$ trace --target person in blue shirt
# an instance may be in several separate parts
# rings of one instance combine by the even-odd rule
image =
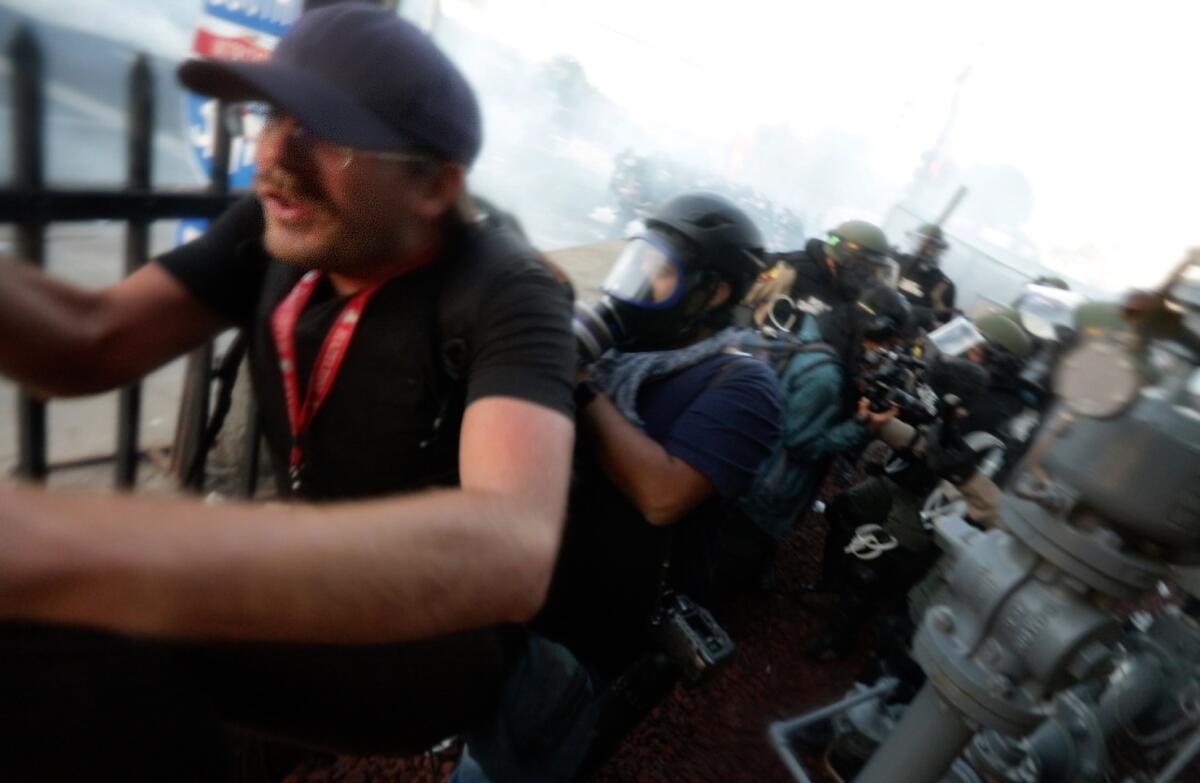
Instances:
[[[669,586],[701,600],[736,590],[756,567],[766,543],[753,526],[726,517],[725,509],[748,491],[759,467],[778,441],[781,424],[780,393],[772,368],[736,350],[741,334],[730,326],[734,307],[764,267],[761,233],[746,214],[727,200],[710,194],[687,194],[667,202],[646,219],[646,232],[629,241],[604,284],[605,298],[596,308],[611,313],[615,346],[590,365],[578,396],[579,438],[568,528],[546,613],[552,627],[593,658],[627,659],[616,648],[641,648],[646,618],[658,598],[665,547],[670,549]],[[575,620],[581,608],[588,621]],[[573,611],[556,611],[570,603]]]
[[[723,197],[699,193],[680,196],[659,207],[645,220],[645,231],[628,242],[603,285],[604,297],[597,305],[580,307],[576,324],[583,356],[599,356],[583,368],[576,398],[579,431],[567,530],[547,602],[521,664],[514,671],[494,722],[467,735],[469,751],[454,778],[457,783],[573,779],[592,741],[594,723],[605,689],[653,646],[648,629],[666,588],[703,601],[751,583],[768,550],[769,538],[743,518],[728,516],[727,509],[748,491],[761,464],[777,443],[781,425],[781,397],[773,369],[734,348],[741,336],[731,326],[733,309],[765,266],[761,233],[746,214]]]
[[[896,291],[881,285],[866,288],[855,302],[834,308],[819,316],[806,316],[794,340],[797,347],[781,373],[784,408],[782,439],[761,468],[750,491],[740,505],[742,510],[763,532],[775,539],[785,537],[810,508],[832,458],[865,442],[878,428],[895,415],[895,411],[872,412],[865,399],[859,399],[853,382],[861,366],[883,349],[901,342],[910,325],[910,307]]]

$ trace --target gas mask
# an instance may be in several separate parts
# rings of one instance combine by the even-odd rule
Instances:
[[[583,361],[592,360],[609,348],[631,351],[665,350],[686,342],[706,324],[706,305],[716,288],[718,280],[712,273],[690,268],[683,244],[653,230],[634,237],[626,244],[601,287],[605,296],[594,306],[576,305],[575,330]]]
[[[860,293],[872,285],[881,285],[895,290],[899,280],[899,266],[890,256],[868,250],[852,242],[843,240],[833,235],[826,243],[837,265],[837,287],[842,296],[850,300],[857,299]]]

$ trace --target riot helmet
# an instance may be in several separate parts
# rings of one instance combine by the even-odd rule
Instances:
[[[695,193],[678,196],[659,207],[644,220],[644,230],[629,239],[602,286],[622,327],[623,338],[617,343],[624,350],[660,350],[684,344],[706,327],[721,328],[731,323],[733,309],[766,266],[762,235],[751,219],[733,203],[715,194]],[[721,282],[730,286],[729,296],[717,306],[709,305]]]
[[[864,289],[855,301],[839,305],[815,317],[822,341],[832,347],[844,366],[857,369],[862,363],[872,364],[880,358],[876,347],[863,345],[865,340],[884,346],[906,337],[911,324],[911,310],[906,300],[895,290],[876,283]]]
[[[1064,291],[1071,291],[1070,286],[1063,278],[1051,275],[1043,275],[1034,279],[1031,284],[1037,286],[1041,286],[1055,288]]]
[[[1034,337],[1044,340],[1058,340],[1060,328],[1071,327],[1075,310],[1086,301],[1085,296],[1048,283],[1046,278],[1039,278],[1024,287],[1021,294],[1012,304],[1016,314],[1012,319]]]
[[[1033,353],[1033,342],[1027,332],[1011,319],[1003,315],[993,314],[981,317],[974,322],[974,326],[985,341],[968,353],[968,357],[978,361],[991,371],[994,380],[1000,383],[1015,382],[1020,375],[1023,367]]]
[[[919,264],[930,266],[937,266],[941,255],[949,246],[942,229],[938,224],[928,223],[921,226],[914,232],[915,248],[914,256]]]
[[[998,312],[979,317],[973,323],[960,315],[927,335],[927,340],[937,353],[948,356],[971,356],[972,352],[993,370],[997,370],[996,363],[1003,363],[1005,369],[1017,368],[1030,357],[1033,351],[1033,343],[1029,335],[1009,316]]]
[[[974,323],[975,327],[983,336],[990,349],[995,350],[1002,350],[1020,360],[1028,359],[1032,351],[1032,343],[1027,333],[1016,323],[1006,316],[998,314],[990,314],[979,318]]]
[[[1079,305],[1072,314],[1072,325],[1079,335],[1085,338],[1103,336],[1122,338],[1135,333],[1135,327],[1123,314],[1122,305],[1114,302],[1089,302]]]
[[[850,300],[856,299],[861,291],[873,284],[880,284],[895,289],[899,279],[899,267],[891,256],[886,236],[882,230],[873,224],[859,220],[851,220],[842,223],[829,232],[826,242],[827,253],[833,260],[837,270],[837,284],[843,295]]]
[[[991,382],[991,376],[988,370],[983,366],[960,357],[938,355],[930,362],[928,374],[928,385],[942,399],[951,394],[958,398],[960,406],[969,410],[986,392]]]
[[[879,343],[885,343],[906,338],[911,331],[912,319],[912,310],[906,299],[895,290],[882,285],[876,284],[868,287],[861,292],[855,304],[859,324],[863,338]]]

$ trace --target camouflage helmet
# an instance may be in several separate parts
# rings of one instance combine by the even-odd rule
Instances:
[[[980,332],[990,345],[999,347],[1018,359],[1025,360],[1032,354],[1033,346],[1030,338],[1022,327],[1016,323],[1012,319],[1001,314],[990,314],[981,317],[974,322],[975,328]]]
[[[866,221],[853,220],[844,222],[829,232],[826,242],[827,251],[838,268],[838,282],[847,300],[854,299],[867,287],[873,284],[880,284],[895,289],[899,279],[899,266],[892,257],[886,236],[880,228]]]
[[[840,243],[851,243],[868,252],[887,255],[891,252],[885,233],[878,227],[871,223],[860,220],[850,220],[842,223],[828,232],[830,237],[829,244],[836,246]]]
[[[1004,307],[987,314],[988,315],[995,315],[1004,317],[1022,327],[1025,331],[1020,312],[1014,307]]]
[[[1088,302],[1076,308],[1073,314],[1073,320],[1076,331],[1083,337],[1131,333],[1134,329],[1131,323],[1123,317],[1121,304],[1113,302]]]
[[[1071,291],[1069,284],[1061,277],[1046,275],[1035,278],[1031,283],[1033,285],[1055,288],[1065,291]]]
[[[943,229],[939,225],[932,223],[927,223],[919,227],[915,233],[915,237],[923,244],[928,244],[937,249],[944,250],[948,248],[949,244],[945,238]]]

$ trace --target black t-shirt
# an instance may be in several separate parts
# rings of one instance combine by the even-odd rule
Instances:
[[[382,285],[366,307],[332,389],[301,442],[306,457],[301,495],[316,499],[366,497],[456,482],[459,427],[464,406],[489,395],[524,399],[572,416],[572,376],[575,360],[570,303],[530,247],[510,233],[481,227],[467,227],[455,232],[434,262]],[[276,465],[286,465],[291,438],[276,348],[269,328],[275,306],[290,292],[304,271],[269,258],[262,245],[263,221],[260,203],[252,196],[235,204],[200,238],[158,259],[198,300],[248,331],[250,369],[265,435]],[[297,363],[301,395],[307,386],[309,371],[328,330],[348,300],[323,279],[300,316],[296,328]],[[442,356],[452,339],[465,349],[461,362],[447,363]],[[450,322],[445,314],[451,300],[467,313]],[[451,380],[446,369],[461,366],[465,372],[462,383]],[[442,334],[461,323],[462,334]]]
[[[954,308],[956,293],[955,284],[936,266],[918,267],[918,259],[913,256],[900,256],[902,275],[898,285],[898,290],[914,309],[919,327],[929,330],[936,327],[937,322],[936,315]]]

